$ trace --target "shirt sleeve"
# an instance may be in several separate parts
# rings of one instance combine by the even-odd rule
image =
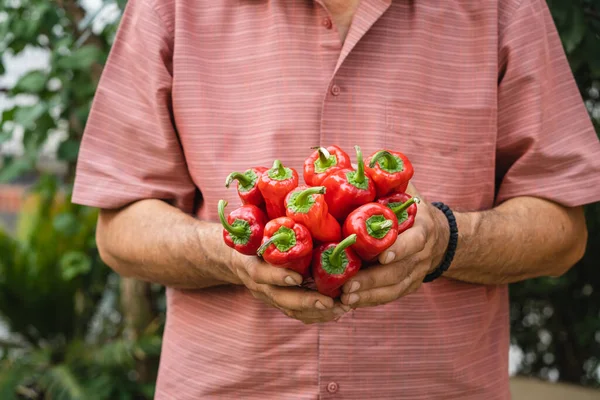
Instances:
[[[515,196],[532,196],[544,198],[571,207],[600,201],[600,144],[573,76],[550,12],[544,0],[522,0],[520,7],[513,12],[512,16],[500,33],[499,49],[498,126],[497,149],[497,188],[496,205]]]
[[[138,200],[153,198],[167,201],[187,212],[192,211],[196,189],[190,177],[180,142],[174,126],[171,102],[172,70],[172,32],[151,6],[152,2],[143,0],[130,0],[127,4],[112,48],[97,89],[82,140],[77,166],[72,201],[79,204],[102,208],[117,208]]]

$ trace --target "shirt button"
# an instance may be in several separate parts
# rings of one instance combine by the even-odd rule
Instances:
[[[327,391],[331,393],[335,393],[338,391],[339,387],[339,385],[335,382],[330,382],[327,386]]]
[[[325,17],[322,22],[323,26],[327,29],[331,29],[332,27],[332,22],[330,18],[329,17]]]
[[[331,88],[331,94],[335,96],[338,96],[341,92],[341,90],[339,86],[337,85],[333,85]]]

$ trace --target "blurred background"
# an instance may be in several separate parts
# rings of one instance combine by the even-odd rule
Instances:
[[[158,362],[165,308],[163,288],[116,276],[99,259],[94,238],[97,210],[70,204],[70,193],[79,146],[97,83],[104,65],[126,0],[0,0],[0,109],[2,125],[0,131],[0,399],[152,399]],[[536,279],[511,286],[511,329],[510,368],[514,399],[600,399],[600,202],[586,207],[589,234],[588,249],[584,259],[563,277]],[[548,0],[583,99],[598,130],[600,119],[600,0]]]

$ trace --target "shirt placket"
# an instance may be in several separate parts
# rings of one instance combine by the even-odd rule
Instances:
[[[350,106],[352,96],[347,89],[350,85],[344,81],[343,68],[344,61],[351,56],[351,51],[365,34],[390,6],[392,0],[363,0],[358,7],[343,46],[334,27],[330,17],[321,2],[323,15],[322,24],[325,29],[334,35],[323,35],[321,46],[323,52],[324,68],[323,73],[327,74],[327,84],[321,111],[320,140],[322,145],[336,144],[341,140],[344,134],[344,126],[339,124],[353,123],[338,117]],[[319,400],[352,398],[352,383],[348,378],[353,368],[352,350],[354,346],[354,332],[352,312],[336,323],[327,323],[319,327],[318,354],[318,363]]]

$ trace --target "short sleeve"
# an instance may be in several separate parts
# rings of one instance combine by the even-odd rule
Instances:
[[[127,4],[112,48],[97,89],[83,136],[77,164],[72,202],[79,204],[108,209],[120,207],[139,200],[153,198],[168,201],[186,212],[192,212],[196,190],[189,173],[181,145],[174,126],[171,102],[173,40],[170,29],[151,6],[152,2],[143,0],[130,0]]]
[[[532,196],[544,198],[571,207],[600,201],[600,144],[573,76],[550,12],[544,0],[522,0],[519,8],[515,10],[505,27],[501,28],[499,43],[498,129],[496,162],[497,170],[497,188],[496,205],[515,196]]]

